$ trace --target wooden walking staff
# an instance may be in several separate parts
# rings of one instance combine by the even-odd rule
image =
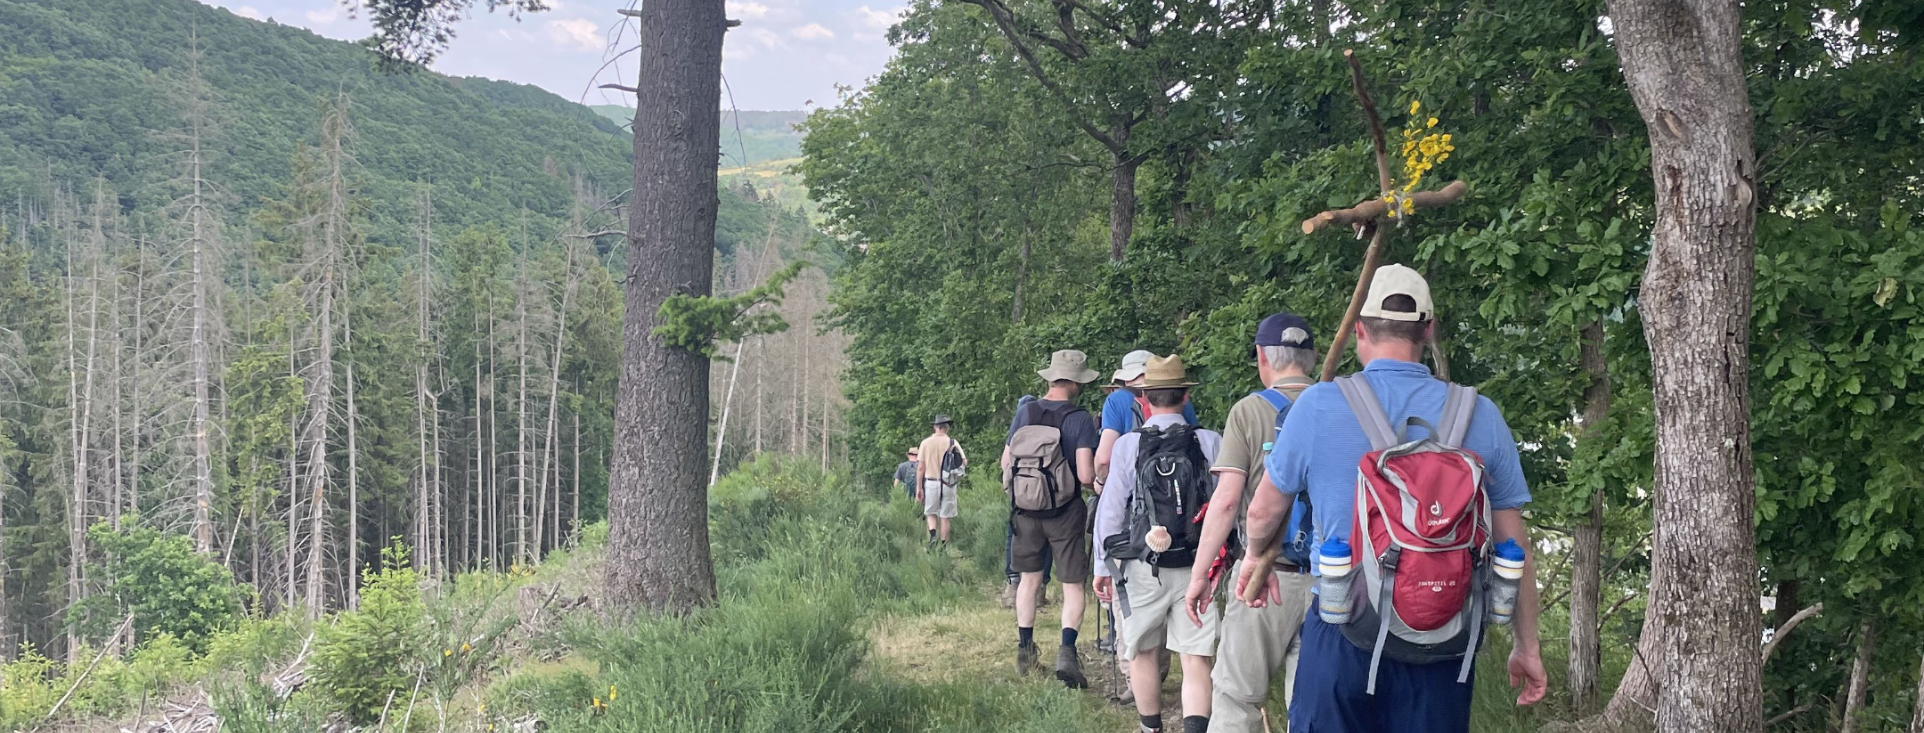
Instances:
[[[1346,49],[1343,53],[1352,73],[1353,88],[1365,113],[1373,143],[1381,194],[1348,209],[1325,211],[1303,221],[1300,228],[1307,235],[1335,225],[1348,225],[1357,231],[1359,238],[1366,233],[1370,238],[1362,270],[1347,308],[1326,354],[1320,377],[1325,382],[1333,380],[1350,332],[1354,327],[1374,275],[1381,261],[1389,228],[1381,221],[1405,200],[1416,209],[1438,208],[1459,200],[1467,192],[1467,184],[1458,179],[1438,190],[1395,195],[1395,182],[1391,175],[1384,132],[1376,106],[1366,90],[1361,66],[1353,51]],[[1250,578],[1264,577],[1270,573],[1281,547],[1273,543],[1250,556],[1247,561],[1254,566]],[[1243,601],[1257,601],[1259,590],[1254,583],[1243,590]],[[1433,351],[1440,365],[1441,351]]]

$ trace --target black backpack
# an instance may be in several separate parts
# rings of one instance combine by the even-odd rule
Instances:
[[[1176,568],[1194,566],[1201,532],[1198,518],[1208,503],[1214,485],[1207,458],[1195,428],[1188,425],[1177,425],[1162,429],[1147,425],[1138,429],[1139,443],[1135,485],[1131,491],[1122,532],[1104,539],[1104,549],[1109,556],[1118,560],[1141,560],[1157,567]],[[1161,526],[1171,535],[1168,549],[1158,552],[1149,547],[1147,535],[1154,526]]]

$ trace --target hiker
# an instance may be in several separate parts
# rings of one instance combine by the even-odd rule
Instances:
[[[1433,307],[1427,282],[1411,268],[1392,264],[1376,271],[1353,334],[1362,372],[1306,389],[1292,405],[1247,515],[1251,553],[1277,542],[1298,492],[1310,492],[1318,550],[1319,600],[1301,628],[1299,668],[1316,672],[1297,676],[1289,713],[1289,730],[1355,733],[1422,731],[1461,733],[1469,731],[1474,651],[1483,629],[1483,612],[1497,594],[1478,594],[1470,553],[1528,547],[1527,529],[1519,510],[1530,498],[1513,436],[1496,404],[1468,389],[1437,380],[1419,358],[1433,334]],[[1522,685],[1518,705],[1534,704],[1544,697],[1547,682],[1539,652],[1533,559],[1520,552],[1514,601],[1509,677],[1513,686]],[[1238,573],[1237,595],[1264,592],[1252,605],[1276,604],[1274,573],[1253,579],[1253,565]],[[1411,529],[1403,507],[1423,504],[1429,498],[1422,530]],[[1361,459],[1394,444],[1398,451],[1380,455],[1382,464]],[[1429,537],[1461,544],[1451,547],[1423,546]],[[1495,572],[1480,573],[1494,591],[1499,562]],[[1350,583],[1357,593],[1325,592]],[[1391,614],[1400,621],[1392,627],[1378,622]],[[1373,499],[1359,510],[1357,495]],[[1416,594],[1417,587],[1446,595]],[[1445,450],[1454,442],[1467,452]],[[1481,472],[1470,468],[1480,456]]]
[[[1049,388],[1043,397],[1019,408],[1002,455],[1004,486],[1010,501],[1010,566],[1020,577],[1015,597],[1018,675],[1028,675],[1040,657],[1034,638],[1038,599],[1046,571],[1052,564],[1055,577],[1062,585],[1060,639],[1054,670],[1056,678],[1072,689],[1088,686],[1076,647],[1085,601],[1083,590],[1091,564],[1086,532],[1088,509],[1080,491],[1093,480],[1093,454],[1097,441],[1094,420],[1074,402],[1083,386],[1100,375],[1086,366],[1086,356],[1080,351],[1064,350],[1053,353],[1049,367],[1037,372]]]
[[[1142,732],[1163,731],[1158,654],[1165,647],[1179,656],[1183,672],[1181,694],[1184,733],[1202,733],[1207,729],[1211,702],[1210,664],[1217,642],[1217,620],[1212,613],[1194,624],[1186,617],[1181,600],[1193,572],[1206,572],[1208,563],[1197,569],[1198,521],[1207,505],[1211,480],[1208,470],[1220,447],[1221,435],[1188,425],[1181,414],[1191,386],[1180,357],[1150,358],[1139,385],[1148,401],[1149,415],[1140,428],[1116,440],[1110,489],[1100,495],[1096,521],[1096,594],[1114,605],[1119,616],[1118,655],[1130,662],[1129,676]]]
[[[957,489],[967,466],[967,457],[960,444],[949,434],[953,422],[946,414],[936,414],[932,421],[933,433],[922,441],[918,448],[918,477],[916,499],[923,504],[928,532],[928,549],[946,548],[951,536],[951,521],[958,513]]]
[[[1254,341],[1257,373],[1265,389],[1242,398],[1229,411],[1221,449],[1211,469],[1216,481],[1198,547],[1198,567],[1209,567],[1209,572],[1192,572],[1183,604],[1191,622],[1201,627],[1218,593],[1219,579],[1233,577],[1243,555],[1244,521],[1253,491],[1245,490],[1263,477],[1262,459],[1270,452],[1288,407],[1314,380],[1307,375],[1319,364],[1312,331],[1306,319],[1290,313],[1276,313],[1259,322]],[[1310,561],[1303,555],[1288,553],[1276,563],[1281,602],[1258,609],[1233,600],[1221,607],[1220,642],[1212,674],[1213,689],[1210,726],[1211,732],[1265,733],[1263,708],[1273,677],[1280,669],[1286,677],[1285,704],[1294,684],[1297,667],[1298,634],[1312,597]],[[1303,522],[1302,506],[1292,521]]]
[[[907,451],[905,461],[899,464],[894,473],[894,486],[904,491],[906,497],[913,498],[915,494],[917,471],[917,460],[919,452],[917,448],[911,448]]]
[[[1119,369],[1114,372],[1101,407],[1101,434],[1095,461],[1096,478],[1095,491],[1100,495],[1109,472],[1114,444],[1120,437],[1137,429],[1142,423],[1147,412],[1140,385],[1144,377],[1146,365],[1153,354],[1146,350],[1134,350],[1125,355]],[[1187,424],[1197,425],[1197,418],[1193,406],[1185,403],[1182,408],[1182,417]]]
[[[1014,526],[1012,522],[1007,525],[1005,535],[1005,575],[1006,585],[1000,597],[1000,603],[1006,609],[1014,609],[1021,574],[1014,569]],[[1052,553],[1046,545],[1043,552],[1043,577],[1036,590],[1038,594],[1037,607],[1046,607],[1049,603],[1047,593],[1047,586],[1051,581]],[[1038,399],[1035,395],[1025,394],[1018,399],[1016,407],[1016,417],[1012,422],[1005,444],[1013,440],[1015,431],[1020,427],[1019,419],[1025,407]]]

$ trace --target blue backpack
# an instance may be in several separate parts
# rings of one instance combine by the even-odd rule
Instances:
[[[1313,507],[1309,491],[1305,490],[1296,494],[1293,506],[1280,541],[1280,555],[1283,560],[1300,568],[1310,568],[1314,554]],[[1255,393],[1278,410],[1274,423],[1274,431],[1271,440],[1265,445],[1264,459],[1281,433],[1285,420],[1289,413],[1292,401],[1288,396],[1272,387]]]

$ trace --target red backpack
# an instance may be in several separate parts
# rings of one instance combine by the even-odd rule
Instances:
[[[1438,426],[1413,416],[1407,424],[1424,427],[1429,435],[1421,440],[1404,440],[1402,430],[1394,430],[1368,382],[1359,374],[1335,380],[1374,448],[1359,461],[1351,535],[1352,565],[1364,571],[1351,586],[1353,620],[1341,627],[1348,640],[1372,652],[1368,690],[1372,694],[1381,657],[1417,664],[1462,659],[1459,682],[1467,682],[1484,625],[1490,581],[1491,513],[1481,458],[1460,447],[1477,401],[1475,389],[1450,383]]]

